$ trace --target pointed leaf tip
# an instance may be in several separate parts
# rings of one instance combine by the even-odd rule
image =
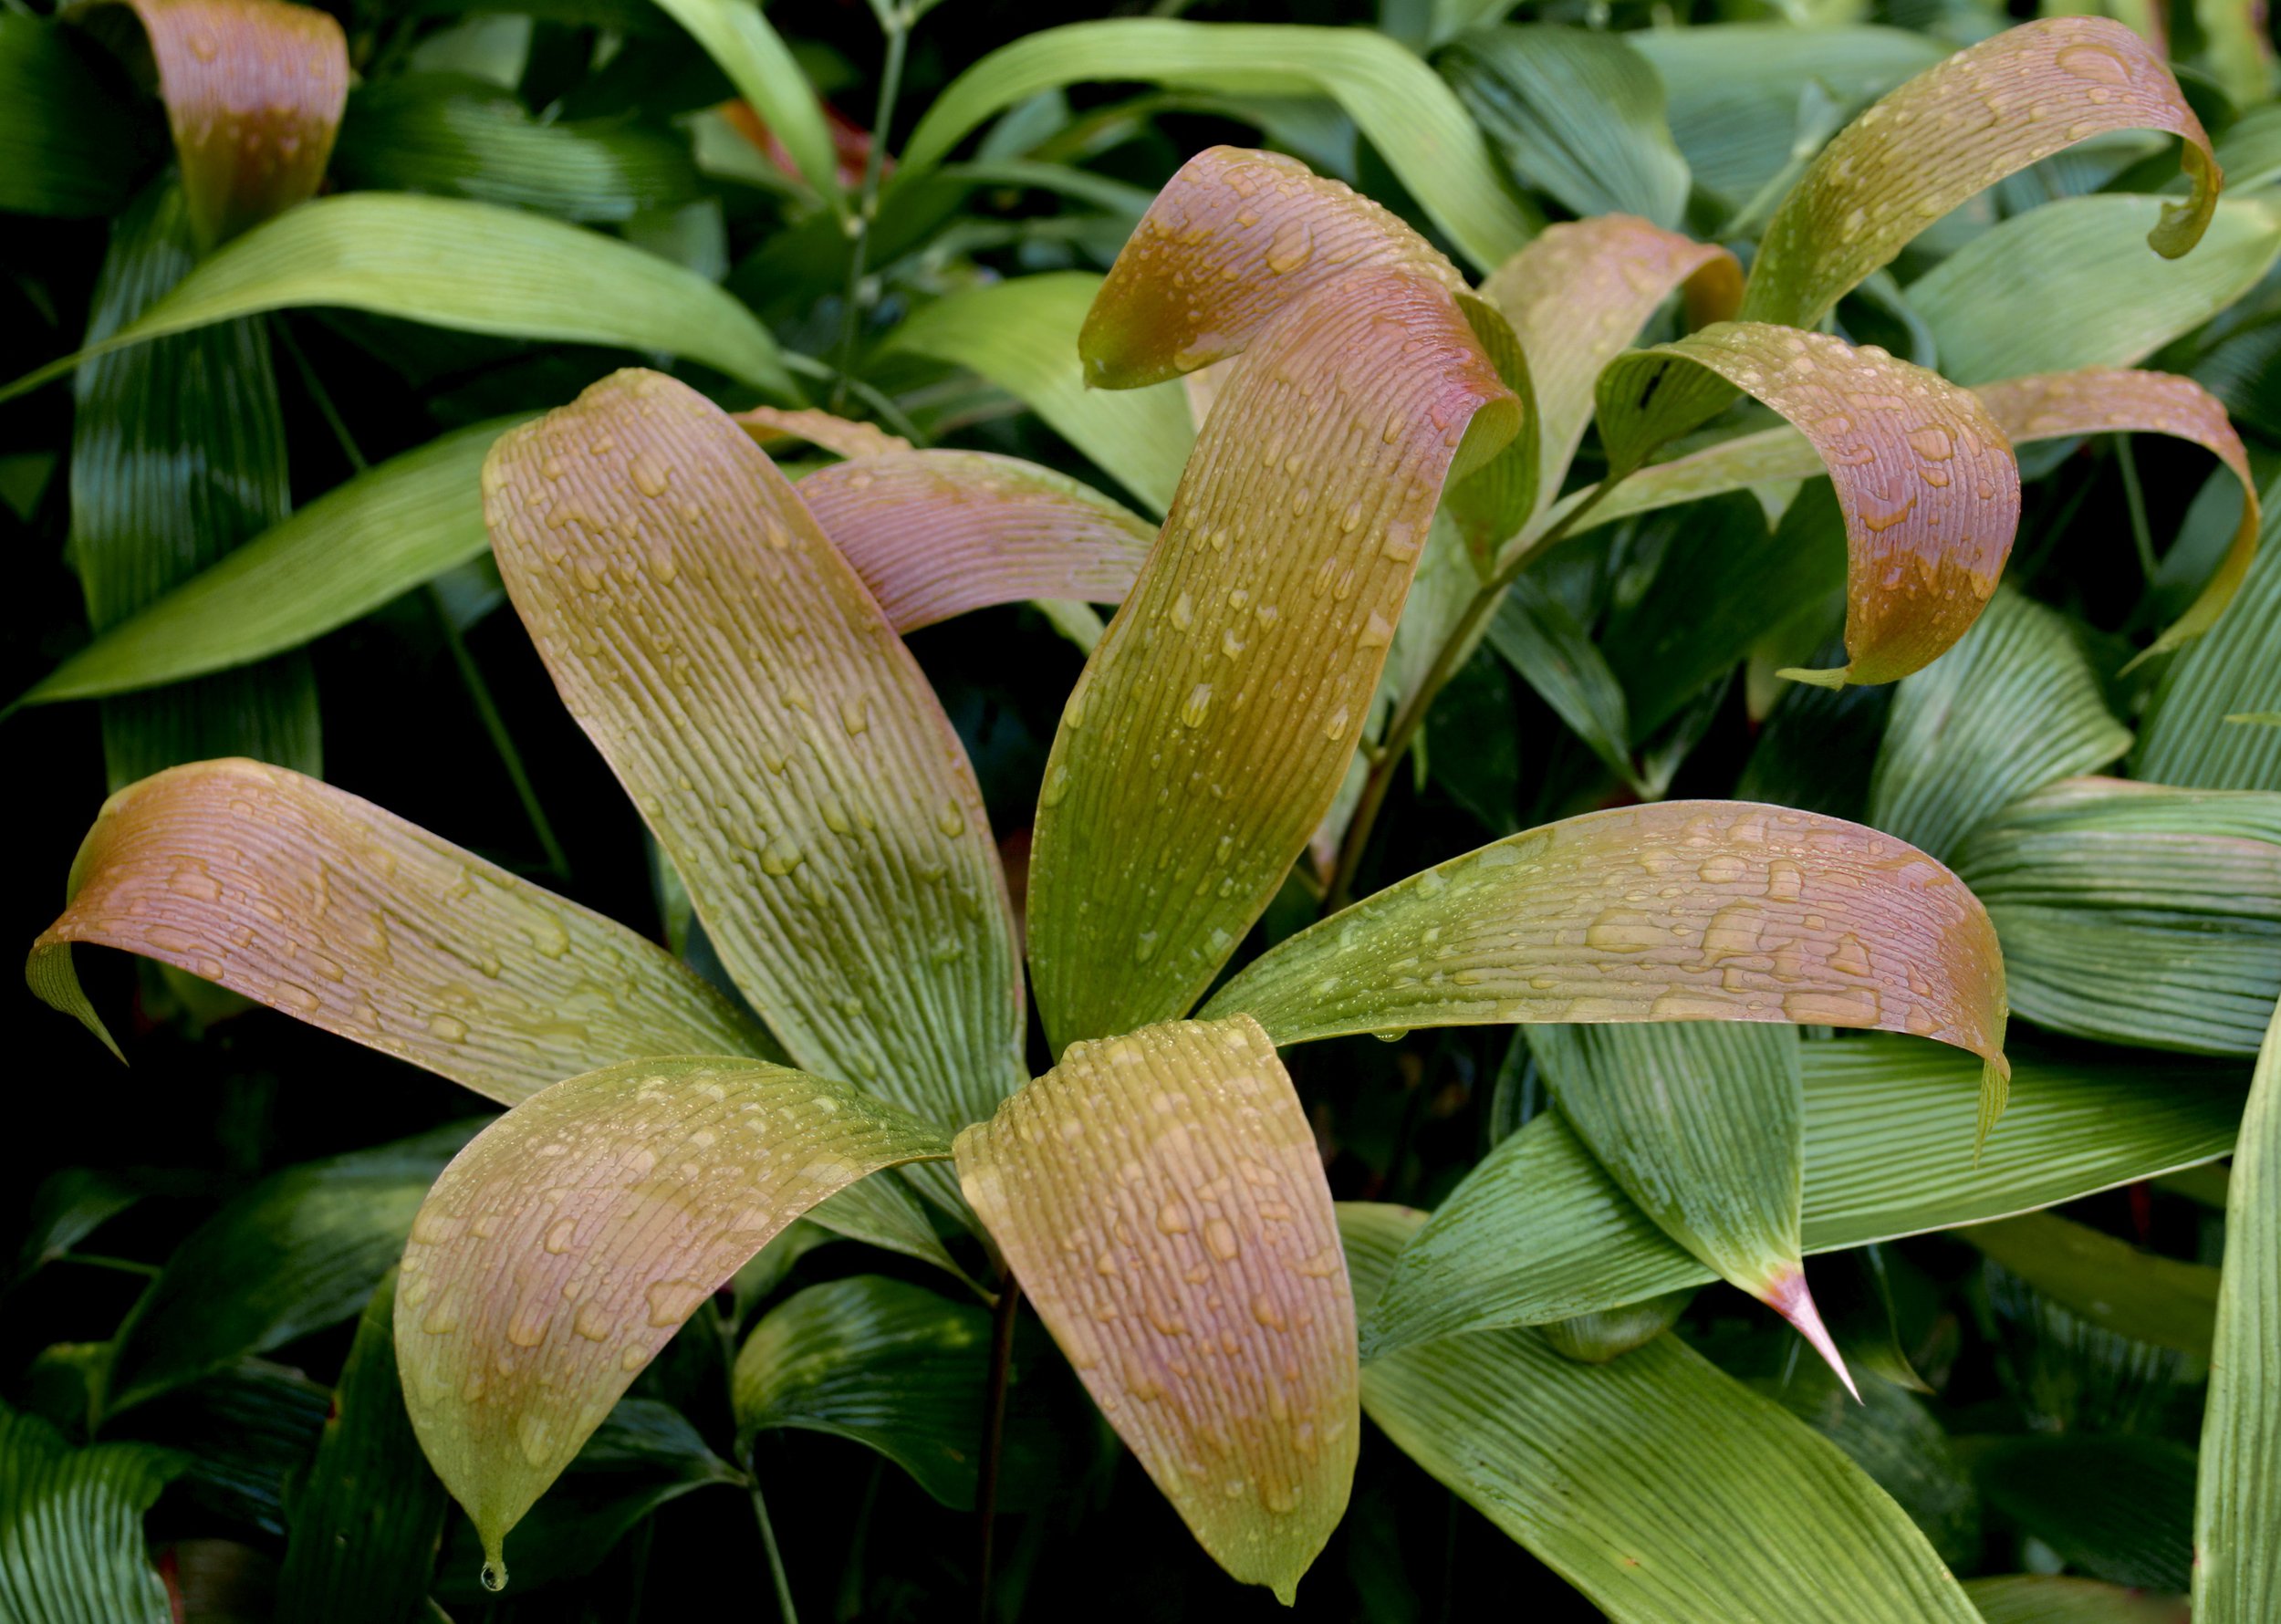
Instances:
[[[1826,1327],[1800,1267],[1771,1283],[1762,1299],[1790,1323],[1831,1369],[1858,1404],[1862,1397],[1835,1341]]]

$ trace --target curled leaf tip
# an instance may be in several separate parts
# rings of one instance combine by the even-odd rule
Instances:
[[[1797,668],[1779,668],[1776,673],[1778,678],[1801,683],[1831,690],[1842,689],[1849,682],[1850,667],[1820,669]]]
[[[1801,1334],[1811,1348],[1825,1360],[1858,1404],[1861,1400],[1859,1390],[1813,1298],[1801,1266],[1775,1280],[1762,1299]]]
[[[2011,1074],[2010,1063],[2000,1051],[1985,1057],[1980,1078],[1977,1118],[1974,1148],[1974,1166],[1979,1166],[1986,1140],[2002,1118],[2009,1102]]]

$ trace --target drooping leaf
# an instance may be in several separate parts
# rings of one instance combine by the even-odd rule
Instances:
[[[1727,1022],[1593,1026],[1540,1025],[1527,1038],[1562,1117],[1612,1179],[1664,1233],[1717,1274],[1788,1319],[1851,1388],[1853,1382],[1812,1298],[1803,1270],[1800,1237],[1804,1137],[1800,1043],[1794,1028]]]
[[[1804,1044],[1806,1121],[1802,1249],[1808,1254],[2012,1215],[2221,1156],[2233,1147],[2243,1092],[2238,1070],[2173,1061],[2151,1069],[2141,1058],[2020,1057],[2006,1116],[1974,1163],[1971,1100],[1977,1071],[1969,1057],[1905,1038],[1874,1038]],[[1709,1282],[1713,1274],[1657,1229],[1613,1183],[1558,1116],[1548,1115],[1501,1143],[1450,1197],[1403,1257],[1379,1308],[1363,1325],[1363,1347],[1370,1354],[1464,1331],[1560,1319]]]
[[[1929,852],[1946,858],[1979,823],[2018,797],[2057,779],[2107,766],[2129,750],[2131,735],[2108,711],[2096,677],[2060,615],[2010,590],[2002,590],[1946,657],[1899,682],[1870,781],[1869,822]]]
[[[1963,1238],[2039,1292],[2088,1321],[2131,1338],[2209,1359],[2220,1281],[2215,1269],[2145,1252],[2098,1231],[2046,1212],[1961,1229]]]
[[[2177,258],[2193,247],[2210,221],[2222,178],[2207,137],[2158,51],[2124,26],[2103,17],[2057,17],[2012,27],[1954,55],[1882,99],[1832,141],[1784,203],[1762,238],[1742,311],[1746,319],[1809,327],[1926,226],[2000,179],[2093,135],[2117,130],[2154,129],[2180,135],[2182,163],[2194,188],[2190,200],[2168,203],[2147,241],[2163,257]]]
[[[1680,225],[1689,191],[1689,170],[1672,137],[1666,117],[1663,81],[1621,35],[1550,24],[1492,28],[1466,35],[1438,58],[1438,65],[1523,185],[1547,193],[1578,216],[1634,214],[1667,229]]]
[[[492,1588],[506,1581],[502,1543],[507,1532],[569,1463],[637,1374],[694,1311],[776,1233],[838,1190],[884,1167],[944,1155],[948,1147],[931,1128],[845,1084],[752,1061],[669,1057],[608,1067],[541,1091],[491,1125],[437,1180],[411,1228],[395,1304],[395,1337],[407,1404],[423,1451],[482,1534]]]
[[[986,1309],[878,1275],[859,1275],[806,1288],[769,1311],[745,1343],[733,1374],[733,1397],[740,1434],[782,1427],[810,1429],[853,1440],[895,1461],[939,1502],[969,1510],[974,1503],[987,1393],[992,1328]],[[1008,1486],[1049,1466],[1053,1439],[1030,1419],[1030,1425],[1008,1425],[1001,1463],[1000,1504],[1009,1504]]]
[[[0,16],[0,211],[58,217],[108,216],[123,203],[149,144],[120,90],[74,43],[72,29],[33,14],[12,12]]]
[[[1599,423],[1614,474],[1638,468],[1669,425],[1663,401],[1674,366],[1688,364],[1755,397],[1791,421],[1813,444],[1829,471],[1846,521],[1849,554],[1847,667],[1810,677],[1823,683],[1890,682],[1928,664],[1964,632],[1994,591],[2019,519],[2019,472],[2002,431],[1977,398],[1924,370],[1831,337],[1754,322],[1733,322],[1620,359],[1601,374],[1598,390]]]
[[[1957,851],[1957,872],[1984,901],[2001,940],[2017,1013],[2056,1030],[2118,1042],[2206,1054],[2254,1055],[2281,984],[2281,795],[2266,792],[2182,790],[2095,777],[2064,780],[2006,808],[1978,829]]]
[[[497,442],[484,469],[485,512],[505,583],[569,709],[626,786],[680,874],[723,962],[797,1061],[859,1083],[946,1127],[982,1118],[1020,1077],[1024,1005],[1005,880],[966,756],[924,677],[878,605],[773,464],[726,415],[692,390],[655,373],[626,370]]]
[[[1065,439],[1132,493],[1150,512],[1161,514],[1172,498],[1195,433],[1179,389],[1170,386],[1144,392],[1088,390],[1075,340],[1101,281],[1084,272],[1059,272],[965,288],[918,309],[886,340],[889,349],[912,352],[974,371],[1014,394]]]
[[[776,397],[797,395],[772,337],[738,300],[696,273],[619,240],[526,212],[455,199],[368,192],[318,199],[249,232],[206,259],[135,320],[100,343],[55,361],[0,389],[0,400],[19,394],[109,350],[261,311],[300,307],[345,307],[457,330],[674,352],[705,363]]]
[[[480,464],[493,439],[514,421],[502,419],[456,431],[356,476],[305,506],[102,633],[28,691],[18,703],[36,704],[130,692],[245,664],[307,643],[487,550],[480,498]]]
[[[1479,130],[1450,88],[1423,62],[1390,38],[1370,29],[1235,24],[1199,24],[1166,18],[1132,17],[1078,23],[1035,33],[997,49],[962,74],[933,103],[901,153],[901,177],[905,182],[940,163],[964,136],[985,119],[1038,92],[1085,80],[1147,80],[1176,88],[1252,96],[1329,96],[1349,114],[1437,227],[1477,266],[1500,264],[1530,238],[1533,224],[1503,182]]]
[[[2149,1594],[2092,1579],[2036,1574],[1969,1579],[1963,1587],[1986,1624],[2189,1624],[2189,1613],[2183,1598]]]
[[[792,158],[804,180],[836,213],[844,212],[835,146],[824,111],[795,57],[755,0],[656,0],[705,50]]]
[[[2193,1452],[2167,1439],[2134,1435],[2060,1434],[1989,1440],[1974,1458],[1975,1481],[1986,1504],[2057,1552],[2071,1567],[2110,1582],[2174,1593],[2186,1590],[2195,1566],[2192,1539]]]
[[[1328,809],[1354,751],[1442,486],[1487,458],[1519,428],[1517,410],[1443,285],[1411,271],[1388,266],[1315,287],[1267,326],[1236,364],[1213,410],[1155,549],[1068,703],[1041,793],[1028,894],[1029,948],[1040,1008],[1055,1047],[1182,1013],[1224,964]]]
[[[2193,1529],[2193,1615],[2203,1624],[2250,1624],[2281,1606],[2281,1008],[2277,1008],[2263,1042],[2227,1191],[2225,1244],[2216,1318],[2210,1389],[2200,1442],[2200,1471]]]
[[[1677,801],[1585,815],[1506,838],[1421,872],[1277,944],[1219,989],[1206,1015],[1253,1014],[1281,1046],[1345,1034],[1484,1023],[1736,1019],[1873,1027],[1941,1038],[2001,1069],[2005,973],[1986,913],[1946,869],[1903,844],[1838,819],[1747,803]]]
[[[431,1181],[465,1141],[475,1124],[461,1123],[391,1144],[293,1167],[267,1178],[225,1205],[185,1238],[116,1335],[106,1366],[101,1411],[112,1415],[187,1382],[346,1318],[364,1306],[398,1252]]]
[[[392,1272],[371,1295],[339,1381],[321,1440],[292,1507],[290,1536],[278,1579],[277,1624],[403,1624],[424,1598],[447,1504],[445,1494],[420,1452],[401,1396],[393,1345],[395,1277]]]
[[[74,862],[68,907],[34,943],[26,978],[37,996],[110,1041],[72,969],[72,942],[114,947],[166,963],[339,1035],[415,1063],[507,1104],[565,1077],[644,1049],[766,1052],[766,1038],[721,994],[647,940],[349,795],[285,770],[225,760],[177,768],[130,787],[107,802]]]
[[[2281,713],[2281,547],[2272,544],[2281,524],[2281,502],[2265,502],[2260,549],[2245,576],[2237,600],[2208,635],[2182,652],[2164,673],[2150,705],[2131,769],[2140,778],[2182,787],[2281,790],[2281,727],[2255,724],[2260,713]]]
[[[1076,480],[1016,458],[971,452],[905,450],[859,457],[806,475],[797,494],[899,631],[908,631],[977,609],[1034,598],[1115,604],[1128,593],[1155,534],[1153,526]]]
[[[126,0],[147,34],[178,155],[190,221],[201,247],[211,248],[310,197],[323,176],[345,103],[350,70],[343,29],[328,11],[276,0]]]
[[[172,1614],[166,1588],[146,1554],[141,1519],[184,1463],[181,1457],[146,1444],[109,1442],[75,1450],[47,1421],[0,1403],[0,1616],[37,1624],[171,1624]]]
[[[1174,1023],[1069,1048],[1057,1065],[957,1140],[962,1187],[1096,1402],[1208,1552],[1239,1580],[1269,1585],[1285,1603],[1346,1509],[1359,1438],[1353,1313],[1328,1188],[1303,1107],[1264,1032],[1242,1017],[1224,1023]]]
[[[1798,1598],[1859,1624],[1979,1624],[1978,1616],[1917,1528],[1863,1472],[1825,1439],[1667,1335],[1603,1366],[1569,1361],[1533,1331],[1507,1329],[1378,1358],[1364,1370],[1365,1411],[1404,1452],[1583,1592],[1617,1624],[1699,1624],[1707,1619],[1796,1617]],[[1339,1210],[1358,1297],[1367,1305],[1421,1214],[1349,1202]]]

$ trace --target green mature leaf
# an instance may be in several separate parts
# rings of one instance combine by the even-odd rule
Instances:
[[[0,1403],[0,1617],[33,1624],[169,1624],[173,1616],[167,1589],[145,1553],[141,1519],[184,1463],[169,1452],[142,1444],[107,1443],[74,1450],[48,1422]]]
[[[898,180],[904,184],[939,164],[965,135],[989,117],[1040,91],[1087,80],[1145,80],[1175,88],[1251,96],[1328,96],[1349,114],[1431,220],[1477,267],[1499,265],[1530,238],[1535,224],[1500,178],[1483,135],[1450,88],[1412,54],[1382,34],[1365,28],[1192,23],[1172,19],[1135,17],[1078,23],[1030,35],[997,49],[961,75],[934,102],[903,150]]]
[[[2164,1438],[2063,1434],[1988,1441],[1974,1459],[1974,1478],[1985,1501],[2086,1574],[2119,1584],[2172,1592],[2186,1590],[2195,1567],[2193,1536],[2194,1452]]]
[[[1364,1410],[1401,1450],[1584,1593],[1617,1624],[1700,1624],[1708,1619],[1793,1617],[1801,1596],[1849,1624],[1980,1624],[1961,1589],[1904,1513],[1836,1447],[1667,1335],[1604,1366],[1565,1359],[1533,1331],[1513,1329],[1407,1350],[1374,1360],[1364,1372]],[[1359,1301],[1369,1304],[1418,1213],[1350,1203],[1340,1210]]]
[[[316,200],[245,234],[208,258],[117,334],[0,388],[0,401],[19,394],[111,349],[263,311],[302,307],[345,307],[463,331],[669,351],[710,365],[775,397],[794,398],[797,392],[766,329],[736,300],[703,276],[616,239],[521,211],[460,200],[367,192]]]
[[[107,802],[73,864],[68,909],[35,942],[25,975],[36,995],[112,1042],[75,975],[72,943],[93,943],[141,954],[221,984],[324,1029],[426,1067],[502,1103],[514,1103],[559,1079],[642,1050],[773,1053],[768,1036],[714,988],[649,941],[359,799],[294,774],[241,760],[178,767],[124,790]]]
[[[64,1167],[46,1176],[33,1195],[16,1265],[16,1280],[19,1280],[61,1255],[110,1218],[134,1205],[146,1192],[142,1181],[126,1173],[84,1167]]]
[[[1792,1323],[1848,1384],[1853,1385],[1807,1286],[1800,1246],[1804,1138],[1800,1044],[1796,1029],[1733,1021],[1595,1026],[1540,1025],[1527,1038],[1561,1116],[1620,1189],[1670,1237],[1721,1277],[1769,1306]]]
[[[2130,734],[2108,712],[2096,674],[2059,614],[2005,588],[1944,658],[1900,682],[1871,778],[1869,822],[1944,859],[1971,831],[2007,804],[2061,777],[2094,771],[2117,760],[2130,747]]]
[[[2147,249],[2143,240],[2168,205],[2157,197],[2109,194],[2059,200],[2010,219],[1977,238],[1908,286],[1908,301],[1933,331],[1945,375],[1964,385],[2084,366],[2128,366],[2229,306],[2259,282],[2281,254],[2281,213],[2263,200],[2229,198],[2218,205],[2197,248],[2182,260],[2167,260]]]
[[[258,1359],[246,1359],[164,1395],[134,1412],[127,1423],[139,1437],[176,1452],[188,1461],[177,1481],[179,1494],[207,1514],[270,1537],[281,1548],[287,1533],[287,1500],[318,1446],[332,1395],[330,1388],[310,1380],[297,1370]]]
[[[606,1067],[543,1090],[490,1125],[435,1182],[411,1229],[395,1309],[395,1342],[408,1408],[423,1451],[482,1535],[489,1588],[505,1584],[503,1539],[572,1459],[630,1383],[676,1331],[775,1234],[838,1191],[883,1168],[944,1155],[949,1147],[932,1129],[845,1084],[769,1065],[725,1058],[650,1058]]]
[[[392,1319],[396,1280],[392,1270],[371,1295],[340,1376],[320,1442],[292,1506],[290,1536],[278,1582],[276,1624],[405,1624],[425,1595],[448,1498],[419,1451],[401,1397],[393,1347]]]
[[[1342,1035],[1447,1025],[1725,1019],[1867,1026],[1933,1036],[1974,1053],[1999,1072],[2005,993],[1995,936],[1977,901],[1935,862],[1894,841],[1840,820],[1748,803],[1682,801],[1584,815],[1505,839],[1425,870],[1285,940],[1225,984],[1205,1006],[1208,1015],[1249,1012],[1283,1045]]]
[[[2281,1608],[2281,1009],[2277,1009],[2264,1038],[2228,1189],[2226,1234],[2208,1400],[2201,1440],[2200,1475],[2193,1526],[2193,1615],[2204,1624],[2251,1624]]]
[[[481,511],[480,470],[489,445],[515,419],[501,419],[453,432],[351,478],[110,628],[43,679],[17,703],[30,704],[119,693],[238,666],[302,645],[488,549]]]
[[[2105,778],[2065,780],[2012,806],[1978,829],[1957,852],[1957,872],[1986,904],[2004,948],[2014,1006],[2019,1014],[2053,1029],[2111,1041],[2206,1054],[2254,1055],[2281,984],[2281,793],[2175,789]]]
[[[846,206],[838,183],[837,157],[824,110],[790,50],[764,14],[757,0],[656,0],[659,8],[673,17],[705,50],[788,151],[807,183],[838,214]]]
[[[1619,35],[1547,24],[1503,26],[1466,35],[1438,58],[1438,65],[1522,185],[1545,191],[1579,217],[1620,213],[1638,216],[1665,229],[1680,226],[1687,201],[1690,172],[1666,123],[1664,85],[1654,68]]]
[[[1849,1392],[1830,1371],[1807,1368],[1786,1372],[1778,1379],[1754,1379],[1750,1384],[1834,1442],[1894,1500],[1925,1535],[1941,1558],[1953,1567],[1977,1563],[1982,1545],[1981,1517],[1975,1492],[1942,1427],[1925,1401],[1890,1380],[1868,1380],[1858,1396]]]
[[[334,170],[356,189],[431,193],[526,208],[579,222],[623,222],[641,211],[678,207],[700,194],[699,178],[687,144],[662,130],[622,118],[541,121],[531,117],[512,91],[486,81],[462,76],[412,73],[366,85],[352,95],[335,153]]]
[[[1273,1047],[1256,1024],[1241,1017],[1224,1023],[1167,1023],[1109,1040],[1071,1045],[1057,1066],[957,1139],[961,1186],[1089,1393],[1207,1552],[1238,1580],[1269,1586],[1285,1604],[1348,1507],[1359,1434],[1353,1312],[1330,1194],[1304,1109]]]
[[[1195,434],[1189,411],[1177,384],[1142,391],[1088,390],[1076,339],[1102,279],[1074,270],[968,287],[919,308],[889,337],[888,347],[971,370],[1005,389],[1035,411],[1054,430],[1131,492],[1149,512],[1161,515],[1169,506]]]
[[[2081,1318],[2125,1337],[2209,1359],[2219,1289],[2218,1270],[2145,1252],[2088,1227],[2045,1212],[1962,1229],[1959,1233],[1989,1257]]]
[[[266,329],[257,319],[217,325],[131,352],[100,357],[75,380],[69,547],[93,629],[100,634],[286,515],[291,506],[285,430]],[[304,657],[103,707],[107,771],[113,789],[179,762],[247,754],[314,774],[322,761],[314,680]],[[196,271],[184,193],[170,180],[151,187],[117,223],[89,315],[89,338],[97,341],[136,320]]]
[[[774,466],[738,425],[693,390],[652,372],[625,370],[496,443],[484,468],[485,510],[505,584],[568,706],[624,784],[682,880],[728,972],[800,1064],[850,1079],[948,1129],[985,1116],[1023,1075],[1024,996],[1004,875],[967,755],[922,671],[870,593]]]
[[[781,1426],[809,1429],[849,1438],[895,1461],[940,1503],[963,1510],[974,1504],[989,1376],[991,1317],[986,1309],[877,1275],[860,1275],[807,1288],[769,1311],[749,1337],[734,1365],[732,1393],[740,1436]],[[1034,1425],[1009,1430],[1001,1471],[1010,1477],[1034,1476],[1047,1464],[1053,1439]]]
[[[1630,755],[1630,720],[1626,695],[1600,650],[1561,601],[1526,574],[1515,581],[1490,622],[1485,639],[1610,771],[1638,791],[1641,782]]]
[[[1806,1043],[1803,1248],[1809,1254],[2006,1216],[2210,1160],[2232,1149],[2243,1096],[2238,1070],[2175,1061],[2150,1067],[2143,1057],[2018,1058],[2007,1113],[1974,1163],[1971,1099],[1977,1076],[1971,1058],[1908,1038]],[[1462,1332],[1565,1318],[1709,1281],[1713,1275],[1655,1227],[1600,1170],[1564,1121],[1548,1115],[1498,1145],[1447,1201],[1402,1258],[1379,1309],[1362,1327],[1368,1353]]]
[[[116,1413],[251,1355],[277,1347],[357,1313],[389,1271],[431,1182],[476,1125],[465,1121],[391,1144],[297,1166],[275,1174],[231,1202],[186,1237],[118,1332],[108,1359],[102,1408]]]
[[[2092,1579],[2039,1575],[2015,1575],[1968,1580],[1963,1587],[1986,1624],[2190,1624],[2184,1598],[2147,1594]]]
[[[2259,553],[2247,570],[2237,600],[2209,634],[2185,651],[2165,671],[2150,706],[2131,769],[2137,777],[2178,786],[2281,791],[2281,728],[2228,718],[2281,711],[2281,489],[2268,488]]]
[[[126,201],[133,177],[150,155],[151,144],[119,88],[78,49],[70,28],[29,13],[11,12],[0,16],[0,210],[55,217],[104,216],[112,213]]]

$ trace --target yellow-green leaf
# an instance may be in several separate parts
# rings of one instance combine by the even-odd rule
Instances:
[[[484,1538],[487,1585],[505,1585],[504,1537],[565,1467],[645,1365],[691,1316],[776,1234],[835,1192],[884,1167],[943,1156],[948,1148],[934,1130],[843,1083],[738,1058],[640,1059],[577,1077],[535,1095],[489,1127],[443,1171],[414,1222],[397,1290],[394,1333],[408,1408],[424,1452]]]
[[[1221,1023],[1174,1023],[1070,1048],[1058,1066],[957,1139],[962,1186],[1095,1400],[1209,1553],[1237,1579],[1267,1585],[1286,1602],[1347,1508],[1359,1433],[1354,1313],[1330,1194],[1304,1109],[1264,1032],[1242,1017]]]
[[[795,57],[755,0],[656,0],[657,5],[694,37],[792,157],[803,179],[838,214],[846,211],[838,179],[838,159],[824,111]]]
[[[192,764],[131,785],[107,802],[73,864],[68,907],[35,942],[26,973],[34,993],[110,1041],[71,968],[71,943],[107,945],[158,960],[511,1104],[565,1077],[645,1050],[766,1052],[767,1040],[720,994],[651,942],[354,796],[287,770],[243,760]]]
[[[2143,1251],[2124,1241],[2050,1213],[2036,1213],[1961,1229],[1956,1233],[2027,1285],[2085,1320],[2127,1338],[2210,1359],[2220,1273],[2212,1267]]]
[[[485,508],[503,578],[569,710],[611,764],[680,873],[726,968],[800,1064],[852,1079],[946,1127],[983,1118],[1020,1077],[1024,1005],[1005,882],[965,753],[916,663],[868,590],[766,456],[728,416],[683,383],[629,370],[497,442],[484,469]]]

